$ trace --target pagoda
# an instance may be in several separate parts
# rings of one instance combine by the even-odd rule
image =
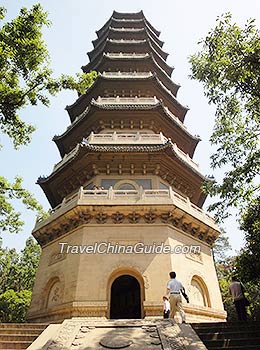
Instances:
[[[84,72],[97,71],[98,75],[92,86],[71,105],[66,107],[71,122],[66,131],[53,139],[61,155],[61,161],[56,164],[48,177],[41,177],[37,180],[52,207],[49,217],[36,223],[32,234],[43,248],[34,288],[31,305],[27,316],[29,321],[59,321],[73,317],[105,317],[109,319],[146,318],[162,315],[162,297],[165,292],[170,270],[175,271],[185,287],[191,303],[184,303],[188,321],[224,321],[226,316],[223,306],[211,250],[213,243],[220,233],[213,219],[203,211],[202,206],[206,198],[201,188],[204,181],[208,181],[192,158],[200,138],[189,133],[184,123],[188,108],[180,103],[177,98],[179,86],[171,80],[172,68],[166,62],[168,54],[163,51],[163,43],[159,38],[160,32],[151,25],[142,12],[134,13],[119,13],[114,11],[111,17],[97,33],[97,39],[93,41],[94,49],[88,53],[89,63],[81,68]]]

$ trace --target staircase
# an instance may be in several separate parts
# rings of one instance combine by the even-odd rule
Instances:
[[[260,350],[260,322],[238,322],[200,323],[196,323],[190,324],[203,342],[207,349],[214,350],[224,349],[237,350]]]
[[[14,350],[15,349],[27,349],[31,344],[44,330],[48,325],[48,324],[24,323],[25,324],[19,323],[0,323],[0,350],[6,349],[4,350],[10,349]]]

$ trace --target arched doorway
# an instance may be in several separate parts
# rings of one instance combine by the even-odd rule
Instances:
[[[122,275],[117,277],[112,284],[111,289],[110,315],[110,319],[122,319],[141,318],[141,306],[140,285],[136,278],[130,275]]]

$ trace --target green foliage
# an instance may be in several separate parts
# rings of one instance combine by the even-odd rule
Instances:
[[[218,278],[221,293],[224,306],[224,308],[227,312],[227,318],[229,321],[233,321],[237,319],[236,312],[232,297],[229,292],[229,285],[231,282],[231,278],[233,274],[234,270],[234,264],[235,258],[233,257],[227,257],[225,256],[223,260],[219,260],[216,264],[216,270]]]
[[[225,231],[222,228],[219,236],[214,243],[212,248],[213,250],[214,261],[217,263],[218,262],[224,261],[227,257],[227,253],[231,250],[231,246],[228,238]]]
[[[245,293],[247,297],[251,303],[249,307],[248,306],[248,311],[252,320],[259,321],[260,319],[260,297],[259,293],[260,287],[260,280],[252,282],[250,282],[246,283],[246,293]]]
[[[29,209],[34,210],[38,210],[38,213],[43,215],[43,208],[29,192],[22,187],[22,180],[20,177],[16,177],[14,183],[10,183],[5,177],[0,176],[0,227],[2,231],[17,232],[22,228],[23,222],[20,218],[21,214],[15,211],[11,203],[12,199],[20,199],[25,206]]]
[[[69,76],[63,75],[55,80],[52,76],[52,71],[49,67],[50,63],[48,51],[46,46],[42,37],[42,28],[45,26],[50,26],[46,12],[44,12],[40,4],[36,4],[30,9],[22,8],[19,15],[10,22],[4,22],[6,9],[0,6],[0,119],[0,130],[11,138],[16,149],[22,145],[26,145],[30,142],[32,133],[35,129],[33,125],[25,123],[19,116],[19,111],[29,105],[37,105],[40,101],[44,106],[49,106],[50,101],[48,96],[55,94],[63,89],[77,90],[78,94],[83,94],[93,82],[96,77],[96,72],[77,74],[76,78]],[[18,176],[12,184],[6,179],[0,176],[0,227],[3,231],[18,232],[21,228],[23,224],[19,215],[12,206],[12,199],[20,199],[27,208],[33,210],[37,211],[39,216],[45,215],[41,207],[30,193],[22,187],[22,179]]]
[[[30,304],[31,296],[41,251],[40,247],[31,236],[26,242],[25,248],[18,254],[15,249],[2,248],[0,240],[0,322],[24,322],[27,310]]]
[[[245,203],[249,203],[259,195],[260,184],[256,184],[260,169],[260,150],[259,146],[260,124],[260,34],[254,23],[254,20],[249,20],[243,29],[232,23],[231,13],[218,17],[216,27],[209,32],[205,39],[200,42],[203,46],[200,52],[191,56],[190,60],[192,73],[191,78],[203,82],[204,92],[209,101],[216,106],[215,125],[211,139],[211,143],[217,146],[217,152],[211,156],[211,165],[213,169],[228,167],[222,182],[209,182],[204,185],[204,190],[213,196],[218,195],[220,199],[217,203],[210,206],[210,210],[215,210],[217,220],[225,218],[228,214],[227,208],[233,206],[243,210]]]
[[[31,301],[31,291],[23,290],[19,292],[15,292],[14,290],[9,290],[0,295],[0,322],[12,322],[16,323],[25,322],[26,313]]]
[[[0,292],[1,294],[11,289],[17,292],[24,290],[32,290],[39,261],[41,250],[40,246],[38,245],[32,237],[27,239],[25,248],[18,254],[15,249],[2,248],[0,245]]]
[[[257,199],[247,210],[242,217],[241,225],[241,229],[245,232],[245,245],[238,256],[236,260],[236,266],[240,276],[244,280],[248,282],[260,282],[260,232],[260,199]]]
[[[49,67],[50,62],[47,48],[42,37],[42,26],[50,26],[46,12],[44,12],[40,4],[35,4],[30,10],[22,8],[19,15],[13,20],[4,24],[0,30],[0,54],[1,58],[0,65],[0,129],[12,139],[16,148],[20,145],[29,143],[31,138],[31,134],[34,130],[34,126],[27,124],[21,120],[17,112],[28,105],[35,105],[40,102],[47,106],[50,102],[47,93],[54,95],[63,88],[68,89],[75,90],[82,94],[93,81],[97,73],[87,73],[78,74],[76,79],[70,76],[66,76],[56,79],[52,78],[52,71]],[[2,8],[0,20],[4,18],[4,11]]]

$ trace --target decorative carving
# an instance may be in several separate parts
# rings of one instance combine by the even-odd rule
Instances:
[[[118,224],[122,223],[123,222],[125,217],[124,214],[120,213],[121,212],[117,212],[113,214],[112,214],[111,218],[112,218],[113,223]]]
[[[144,217],[146,223],[151,224],[155,222],[157,217],[157,216],[154,212],[150,210],[150,211],[145,214]]]
[[[192,252],[185,254],[186,258],[190,259],[197,262],[202,263],[202,256],[200,252]]]
[[[143,275],[144,287],[146,289],[148,289],[150,287],[149,280],[147,276],[148,275]]]
[[[62,286],[60,281],[58,279],[52,286],[49,292],[47,307],[49,308],[50,307],[60,304],[62,297]]]
[[[104,224],[106,223],[108,219],[108,215],[104,213],[100,213],[96,214],[95,218],[97,223],[100,224]]]
[[[79,219],[80,223],[87,224],[89,223],[92,217],[90,213],[88,212],[81,212],[79,215]]]
[[[52,254],[49,260],[49,264],[48,264],[49,266],[54,264],[65,259],[66,259],[67,255],[66,253],[55,253],[53,254]]]
[[[53,340],[52,340],[50,344],[43,348],[45,350],[64,350],[65,346],[64,346],[70,339],[73,334],[75,330],[75,329],[79,327],[77,323],[72,323],[74,322],[67,321],[66,323],[62,325],[61,329],[57,337]]]
[[[161,221],[164,223],[169,223],[173,218],[173,212],[169,211],[170,212],[163,213],[160,215]]]
[[[187,233],[190,232],[191,228],[191,223],[184,222],[186,223],[182,223],[181,229],[185,232]]]
[[[128,219],[130,223],[135,224],[139,222],[141,217],[141,215],[135,212],[128,214]]]

